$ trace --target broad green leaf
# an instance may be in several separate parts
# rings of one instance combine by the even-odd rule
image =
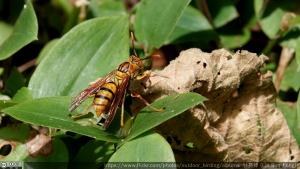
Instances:
[[[19,124],[10,125],[3,127],[1,127],[0,130],[0,139],[7,140],[11,140],[20,142],[24,142],[29,138],[30,126],[27,124],[21,123]]]
[[[27,3],[25,4],[23,9],[18,19],[15,24],[13,32],[10,35],[0,46],[0,60],[4,60],[12,55],[20,49],[28,44],[33,41],[37,39],[38,29],[37,19],[32,5],[30,1],[31,0],[27,0]]]
[[[126,140],[130,140],[143,133],[176,116],[193,107],[202,103],[205,99],[205,98],[200,95],[196,93],[186,93],[182,94],[178,94],[166,97],[158,100],[151,104],[154,106],[158,108],[164,108],[164,112],[154,112],[150,109],[146,107],[138,114],[134,122],[130,133]]]
[[[18,103],[33,99],[31,92],[28,88],[24,87],[21,88],[21,89],[17,91],[17,92],[13,98],[12,101],[16,102],[20,102]]]
[[[94,16],[99,17],[109,16],[124,15],[126,14],[125,4],[124,1],[120,0],[91,0],[89,6]]]
[[[41,60],[45,58],[45,56],[47,56],[49,52],[52,48],[59,40],[60,39],[54,39],[50,41],[43,47],[43,48],[39,54],[37,58],[36,62],[38,65],[41,61]]]
[[[97,168],[96,166],[102,163],[108,162],[109,159],[114,152],[115,151],[115,147],[114,144],[96,140],[93,140],[89,142],[81,147],[78,153],[75,158],[70,163],[75,165],[70,167],[73,168],[81,168],[77,166],[82,164],[82,168]]]
[[[290,129],[298,144],[299,146],[300,144],[300,108],[299,99],[300,97],[298,95],[298,100],[297,105],[289,105],[286,103],[279,100],[277,100],[277,106],[281,111],[285,117],[285,118]]]
[[[147,50],[150,51],[154,48],[158,48],[165,44],[175,27],[180,17],[188,4],[189,4],[190,0],[172,0],[171,4],[169,0],[142,0],[139,5],[137,9],[135,21],[134,26],[135,34],[138,40],[142,42]]]
[[[298,66],[297,65],[297,70],[299,73],[300,69],[300,65],[299,67],[300,63],[300,38],[298,38],[297,41],[297,46],[295,50],[296,55],[295,56],[296,61]]]
[[[290,63],[285,71],[281,84],[280,89],[284,91],[288,90],[290,88],[295,89],[293,90],[298,91],[300,87],[299,79],[300,75],[300,70],[297,68],[299,67],[295,59],[292,59],[294,60]]]
[[[1,110],[5,113],[15,118],[24,122],[42,126],[56,128],[70,131],[91,137],[101,140],[106,141],[117,142],[118,140],[116,137],[98,128],[91,125],[87,126],[83,126],[74,120],[69,117],[68,107],[70,103],[71,99],[70,97],[51,97],[49,98],[44,98],[26,101],[11,107]]]
[[[119,16],[117,17],[107,17],[92,19],[82,23],[75,27],[62,37],[51,49],[39,65],[30,80],[29,87],[34,97],[39,97],[65,95],[75,95],[81,90],[87,87],[90,82],[102,77],[117,67],[116,66],[128,57],[129,51],[128,20],[128,16]]]
[[[13,30],[13,27],[10,25],[4,22],[1,22],[0,20],[0,38],[1,36],[0,41],[0,47],[1,45],[9,36]]]
[[[175,162],[175,160],[173,152],[170,145],[168,143],[162,136],[156,133],[147,133],[135,139],[128,142],[127,142],[123,145],[113,154],[109,160],[109,162]],[[128,168],[139,168],[136,166],[137,167],[132,166]],[[110,167],[105,167],[108,168]]]
[[[210,24],[207,20],[205,16],[198,10],[191,6],[187,6],[179,20],[176,25],[174,30],[171,34],[168,39],[168,41],[172,42],[181,37],[188,34],[203,31],[203,32],[206,31],[212,30],[212,26]]]
[[[209,11],[213,21],[214,27],[218,28],[224,26],[224,25],[238,17],[238,13],[234,5],[234,1],[230,0],[221,0],[223,1],[215,0],[210,0],[205,2],[209,3],[208,4]]]

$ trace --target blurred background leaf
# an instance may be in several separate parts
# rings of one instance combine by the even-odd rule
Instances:
[[[18,19],[16,22],[13,30],[9,37],[3,38],[7,39],[1,43],[3,44],[0,43],[0,60],[3,60],[9,57],[16,52],[26,45],[34,40],[37,40],[38,27],[37,20],[33,7],[30,0],[27,0],[27,2]]]

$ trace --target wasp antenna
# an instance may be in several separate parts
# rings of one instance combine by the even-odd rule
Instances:
[[[134,55],[137,57],[138,57],[138,56],[135,49],[134,42],[134,36],[133,32],[130,32],[131,38],[131,43],[133,50]]]

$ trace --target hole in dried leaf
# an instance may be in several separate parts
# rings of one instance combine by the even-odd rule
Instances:
[[[10,154],[11,150],[12,150],[12,146],[10,144],[6,144],[2,146],[0,150],[0,155],[4,156],[8,156],[6,155]]]
[[[207,64],[205,63],[203,63],[203,67],[206,68]]]
[[[220,72],[218,72],[217,75],[220,75]]]
[[[200,61],[195,62],[198,64],[199,64],[202,62]]]
[[[290,155],[290,160],[293,160],[294,158],[293,154],[291,157]]]
[[[245,153],[245,154],[249,154],[254,150],[252,148],[248,147],[244,147],[243,149]]]
[[[229,60],[233,58],[231,57],[233,56],[229,55],[227,56],[227,60]]]
[[[180,87],[177,87],[178,90],[180,90]]]

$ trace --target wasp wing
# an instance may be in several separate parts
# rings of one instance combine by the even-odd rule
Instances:
[[[125,95],[126,90],[130,80],[130,76],[126,76],[121,82],[118,87],[118,89],[116,93],[116,95],[113,100],[111,104],[110,108],[107,115],[107,119],[105,121],[103,126],[105,129],[109,126],[113,119],[116,113],[116,111],[119,106]]]
[[[69,110],[71,112],[75,110],[80,104],[90,96],[98,92],[101,87],[102,86],[106,83],[108,79],[109,79],[114,75],[115,71],[113,71],[107,75],[103,78],[93,83],[87,88],[80,92],[72,101],[70,105]]]

